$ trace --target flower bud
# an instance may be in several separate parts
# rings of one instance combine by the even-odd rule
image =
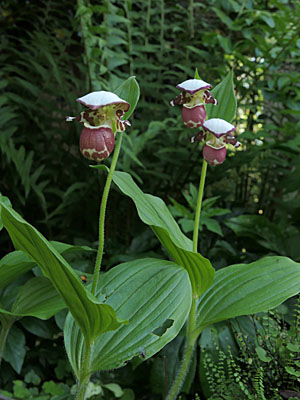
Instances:
[[[194,107],[188,107],[185,105],[183,105],[182,112],[182,119],[185,125],[189,128],[198,128],[202,126],[206,118],[206,111],[204,106],[202,105],[198,105]]]
[[[85,158],[99,162],[109,157],[114,148],[115,142],[115,138],[112,129],[109,127],[102,126],[95,129],[84,127],[81,133],[80,140],[80,150],[82,154]]]
[[[203,149],[203,156],[209,165],[215,166],[223,163],[226,157],[226,148],[225,146],[220,148],[213,147],[206,143]]]

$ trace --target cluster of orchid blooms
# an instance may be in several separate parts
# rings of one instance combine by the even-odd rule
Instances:
[[[212,87],[210,84],[199,79],[189,79],[176,86],[183,92],[170,102],[173,107],[175,104],[182,105],[182,119],[185,125],[189,128],[202,128],[202,130],[191,138],[191,142],[201,141],[205,143],[203,149],[203,156],[207,163],[213,166],[218,165],[224,162],[226,155],[226,144],[231,144],[237,148],[240,144],[232,134],[235,128],[231,123],[219,118],[214,118],[206,120],[207,115],[204,104],[210,104],[217,105],[218,103],[208,89]]]
[[[130,125],[129,121],[123,119],[124,114],[129,110],[130,104],[113,93],[105,91],[96,91],[77,99],[77,101],[86,107],[86,111],[81,112],[79,116],[75,117],[67,117],[66,120],[71,121],[75,120],[81,123],[84,127],[81,133],[80,140],[80,151],[85,158],[99,162],[109,157],[114,148],[116,132],[124,131],[127,125]],[[201,131],[191,138],[191,142],[201,141],[205,143],[203,149],[203,158],[211,165],[217,165],[224,162],[226,155],[226,144],[231,144],[238,148],[240,144],[231,133],[235,130],[235,127],[225,120],[218,118],[213,118],[206,121],[206,112],[204,104],[212,104],[217,105],[217,101],[209,91],[211,85],[199,79],[189,79],[176,86],[183,92],[170,102],[173,107],[175,104],[182,105],[182,118],[185,125],[189,128],[201,128]]]

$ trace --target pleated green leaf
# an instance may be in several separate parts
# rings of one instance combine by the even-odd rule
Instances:
[[[163,200],[158,197],[143,193],[141,189],[137,186],[130,175],[124,172],[114,172],[113,179],[115,183],[123,193],[130,197],[135,203],[139,216],[143,222],[151,227],[158,238],[168,251],[176,263],[182,266],[188,271],[194,295],[199,295],[209,288],[213,280],[214,274],[214,270],[209,260],[203,257],[201,254],[192,252],[193,245],[191,240],[184,235],[175,221]]]
[[[134,76],[132,76],[126,80],[115,92],[118,96],[124,100],[125,100],[130,104],[130,108],[124,115],[123,120],[127,120],[131,116],[135,109],[140,95],[140,89],[138,84]]]
[[[189,313],[192,299],[192,291],[188,275],[185,269],[171,262],[157,259],[141,259],[119,265],[101,276],[102,282],[99,291],[99,298],[106,297],[106,303],[111,305],[121,318],[128,320],[128,325],[121,326],[117,331],[107,332],[98,337],[93,345],[91,367],[91,372],[117,368],[123,366],[129,360],[136,356],[147,359],[157,352],[175,337],[182,327]],[[82,358],[83,338],[70,313],[66,319],[65,330],[65,344],[68,356],[74,371],[78,378]]]
[[[236,97],[234,91],[233,78],[233,74],[232,69],[228,74],[211,92],[218,103],[216,106],[209,104],[205,106],[207,113],[207,119],[216,118],[220,118],[225,120],[231,122],[235,116],[237,105]]]
[[[51,317],[61,310],[67,307],[66,306],[61,296],[57,292],[51,282],[46,277],[34,277],[26,282],[26,284],[21,287],[12,307],[11,311],[0,309],[0,313],[1,313],[15,317],[33,316],[42,319],[47,319]]]
[[[267,257],[250,264],[240,264],[227,267],[217,271],[212,285],[199,299],[197,315],[197,327],[201,329],[213,323],[242,315],[246,315],[266,311],[275,307],[280,304],[288,298],[300,293],[300,263],[297,263],[286,257]]]
[[[1,191],[0,194],[0,200],[6,204],[7,206],[11,206],[11,203],[8,197],[1,195]],[[0,214],[0,231],[2,230],[3,226],[1,215],[1,212]]]
[[[0,288],[7,286],[11,282],[21,275],[32,269],[36,264],[31,258],[21,251],[14,251],[4,256],[0,261]]]
[[[100,334],[109,330],[117,329],[123,321],[117,319],[115,312],[111,306],[100,302],[86,289],[77,275],[66,261],[43,235],[23,219],[20,215],[0,201],[2,221],[10,236],[14,244],[15,248],[21,250],[33,259],[40,267],[44,275],[51,280],[53,285],[64,300],[68,308],[74,317],[87,341],[90,342],[96,338]]]
[[[9,331],[9,332],[3,353],[3,359],[9,363],[18,374],[21,374],[21,372],[26,353],[26,347],[25,336],[21,329],[17,328],[16,326],[12,326]]]
[[[0,260],[0,289],[4,287],[17,278],[33,268],[37,265],[28,255],[21,251],[12,251]],[[87,246],[75,246],[68,244],[60,242],[54,242],[50,242],[59,253],[63,254],[67,254],[72,252],[81,251],[95,251]]]

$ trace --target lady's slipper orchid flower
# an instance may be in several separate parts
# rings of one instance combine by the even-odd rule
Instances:
[[[170,102],[171,106],[178,104],[183,105],[182,114],[182,118],[185,125],[190,128],[198,128],[202,126],[206,118],[206,111],[203,103],[211,103],[215,105],[217,104],[217,101],[208,90],[212,87],[209,83],[198,79],[189,79],[176,86],[183,92],[176,97]]]
[[[221,164],[224,162],[226,155],[226,144],[231,144],[238,148],[240,144],[232,134],[235,129],[233,125],[226,121],[222,119],[218,118],[213,118],[204,122],[202,126],[204,132],[199,132],[196,136],[192,138],[191,142],[200,141],[204,141],[205,143],[203,150],[203,156],[207,163],[213,166]]]
[[[67,117],[65,121],[71,121],[75,120],[81,123],[84,127],[80,137],[80,150],[85,158],[99,162],[109,157],[114,148],[115,138],[114,136],[116,132],[125,131],[126,125],[130,125],[129,121],[122,119],[123,115],[129,110],[130,105],[127,101],[123,100],[113,93],[105,91],[96,91],[88,94],[76,100],[88,109],[84,111],[76,117]]]

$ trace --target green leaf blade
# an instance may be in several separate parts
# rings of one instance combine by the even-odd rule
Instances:
[[[11,282],[21,275],[32,269],[36,264],[31,258],[21,251],[14,251],[4,256],[0,261],[0,288],[7,286]]]
[[[130,105],[130,109],[124,114],[123,119],[123,120],[127,120],[131,116],[135,109],[140,96],[140,89],[138,84],[135,78],[135,76],[132,76],[126,80],[120,87],[116,89],[115,93],[122,99],[127,101]]]
[[[1,191],[0,193],[0,200],[8,206],[11,207],[11,203],[8,197],[1,195]],[[0,231],[2,230],[3,226],[1,215],[1,212],[0,214]]]
[[[209,261],[200,254],[192,252],[193,245],[191,240],[184,235],[177,224],[163,200],[155,196],[144,194],[140,188],[135,183],[130,175],[124,172],[114,172],[113,179],[121,191],[132,199],[136,206],[140,219],[146,224],[150,226],[161,242],[166,248],[176,263],[184,267],[189,273],[194,294],[198,296],[206,290],[212,283],[214,275],[214,270]]]
[[[55,288],[62,297],[81,329],[88,342],[92,341],[101,333],[111,329],[117,329],[123,321],[118,320],[114,311],[110,306],[99,302],[86,289],[75,272],[59,253],[55,249],[35,228],[28,223],[17,213],[0,201],[3,224],[9,233],[16,248],[21,250],[34,260],[40,267],[43,273],[52,283]]]
[[[172,257],[177,264],[183,266],[188,272],[193,290],[193,293],[198,296],[202,293],[209,288],[212,283],[214,275],[214,270],[211,265],[209,261],[200,254],[185,250],[180,247],[175,245],[173,241],[170,238],[170,236],[166,230],[157,227],[151,226],[151,227],[158,238],[172,256]]]
[[[233,77],[233,73],[231,70],[227,75],[211,92],[213,96],[217,99],[218,103],[216,106],[211,104],[206,105],[207,119],[216,118],[220,118],[230,122],[232,121],[234,117],[236,112],[237,104],[236,98],[234,92]]]
[[[12,307],[11,313],[17,316],[32,316],[41,319],[48,319],[66,307],[64,302],[48,279],[44,277],[34,277],[28,281],[21,287]]]
[[[299,293],[300,287],[300,264],[293,261],[285,257],[267,257],[247,265],[243,264],[239,264],[230,266],[217,271],[214,282],[210,288],[199,299],[197,315],[197,326],[201,329],[216,322],[243,315],[247,315],[256,313],[266,311],[277,306],[287,299]]]
[[[8,362],[18,374],[20,374],[25,357],[26,353],[25,336],[21,329],[14,326],[12,326],[9,333],[5,347],[3,352],[3,356],[4,360]]]
[[[106,295],[108,304],[115,308],[118,314],[129,321],[128,325],[124,325],[115,331],[104,333],[94,343],[92,358],[91,371],[112,369],[120,367],[135,356],[139,356],[148,358],[157,352],[177,335],[182,327],[189,312],[192,299],[192,293],[191,286],[187,272],[181,267],[171,262],[157,259],[143,259],[121,264],[113,268],[102,276],[102,283],[99,289],[99,296]],[[67,353],[75,373],[79,375],[83,340],[81,333],[74,323],[73,318],[69,315],[66,320],[65,331],[65,341]],[[156,334],[158,328],[162,327],[165,321],[171,322],[168,326],[160,335]]]
[[[27,272],[33,268],[37,265],[28,255],[21,251],[12,251],[3,257],[0,261],[0,289],[8,285],[8,284]],[[52,241],[51,243],[59,253],[64,254],[81,251],[96,251],[86,246],[76,246],[60,242]]]

